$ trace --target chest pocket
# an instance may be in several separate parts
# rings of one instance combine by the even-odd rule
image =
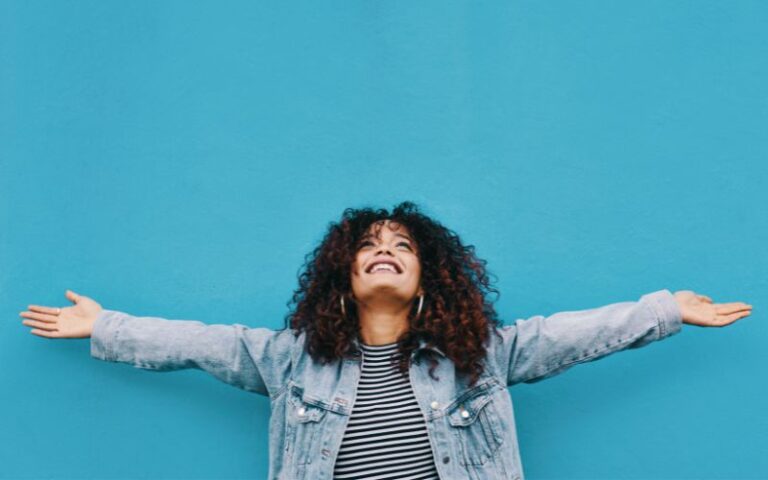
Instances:
[[[454,436],[458,441],[461,452],[460,461],[461,465],[483,465],[497,453],[503,442],[503,434],[499,424],[500,420],[494,402],[495,393],[499,391],[494,383],[479,385],[457,399],[451,406],[447,413],[447,418]]]
[[[319,457],[320,441],[323,437],[321,431],[324,425],[323,421],[328,413],[328,405],[321,400],[305,395],[302,388],[292,384],[287,393],[287,417],[286,421],[288,438],[287,442],[289,454],[296,465],[304,465]]]

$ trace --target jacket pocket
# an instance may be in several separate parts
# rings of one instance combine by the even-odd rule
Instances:
[[[494,404],[494,389],[485,384],[477,387],[457,399],[447,412],[447,417],[454,437],[458,442],[461,453],[459,461],[463,465],[482,465],[491,459],[499,450],[503,442],[503,437],[499,422],[497,410]]]
[[[296,385],[291,385],[287,394],[288,409],[287,416],[287,423],[289,430],[289,444],[293,462],[297,465],[303,465],[311,463],[312,459],[318,457],[319,441],[322,437],[320,433],[323,427],[327,411],[322,401],[305,396],[302,389]]]

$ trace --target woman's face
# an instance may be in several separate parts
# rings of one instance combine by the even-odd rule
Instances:
[[[417,295],[421,293],[420,286],[421,268],[416,245],[405,226],[390,220],[382,221],[372,225],[358,243],[356,256],[351,269],[351,282],[355,299],[368,304],[383,303],[402,303],[410,301]],[[377,239],[376,230],[380,231]]]

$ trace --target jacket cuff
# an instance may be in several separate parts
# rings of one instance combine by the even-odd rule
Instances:
[[[659,340],[677,333],[682,329],[682,313],[675,297],[667,288],[644,295],[643,298],[653,310],[658,322]]]
[[[90,353],[93,358],[109,361],[116,361],[116,356],[113,347],[116,341],[120,327],[124,318],[121,312],[112,310],[102,309],[99,314],[92,328],[91,338],[90,347],[91,345]]]

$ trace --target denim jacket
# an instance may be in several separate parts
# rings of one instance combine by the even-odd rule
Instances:
[[[470,388],[467,375],[456,375],[453,363],[438,349],[422,343],[412,354],[408,377],[424,418],[441,480],[466,479],[487,480],[524,479],[518,444],[513,406],[507,387],[521,382],[533,383],[557,374],[577,364],[592,361],[621,350],[641,347],[681,331],[682,314],[671,292],[665,289],[643,295],[639,300],[615,303],[592,309],[559,312],[548,316],[537,315],[496,329],[500,337],[491,332],[483,376]],[[356,354],[325,365],[315,363],[304,349],[305,332],[296,337],[291,329],[278,330],[234,324],[207,324],[193,320],[171,320],[155,317],[139,317],[115,310],[101,310],[91,335],[91,357],[107,361],[126,363],[137,368],[164,371],[194,368],[203,370],[224,382],[270,398],[271,412],[269,427],[269,479],[331,480],[337,453],[355,401],[356,388],[361,374],[362,354],[356,340]],[[430,362],[420,361],[423,350],[432,349],[439,361],[434,380],[428,373]]]

